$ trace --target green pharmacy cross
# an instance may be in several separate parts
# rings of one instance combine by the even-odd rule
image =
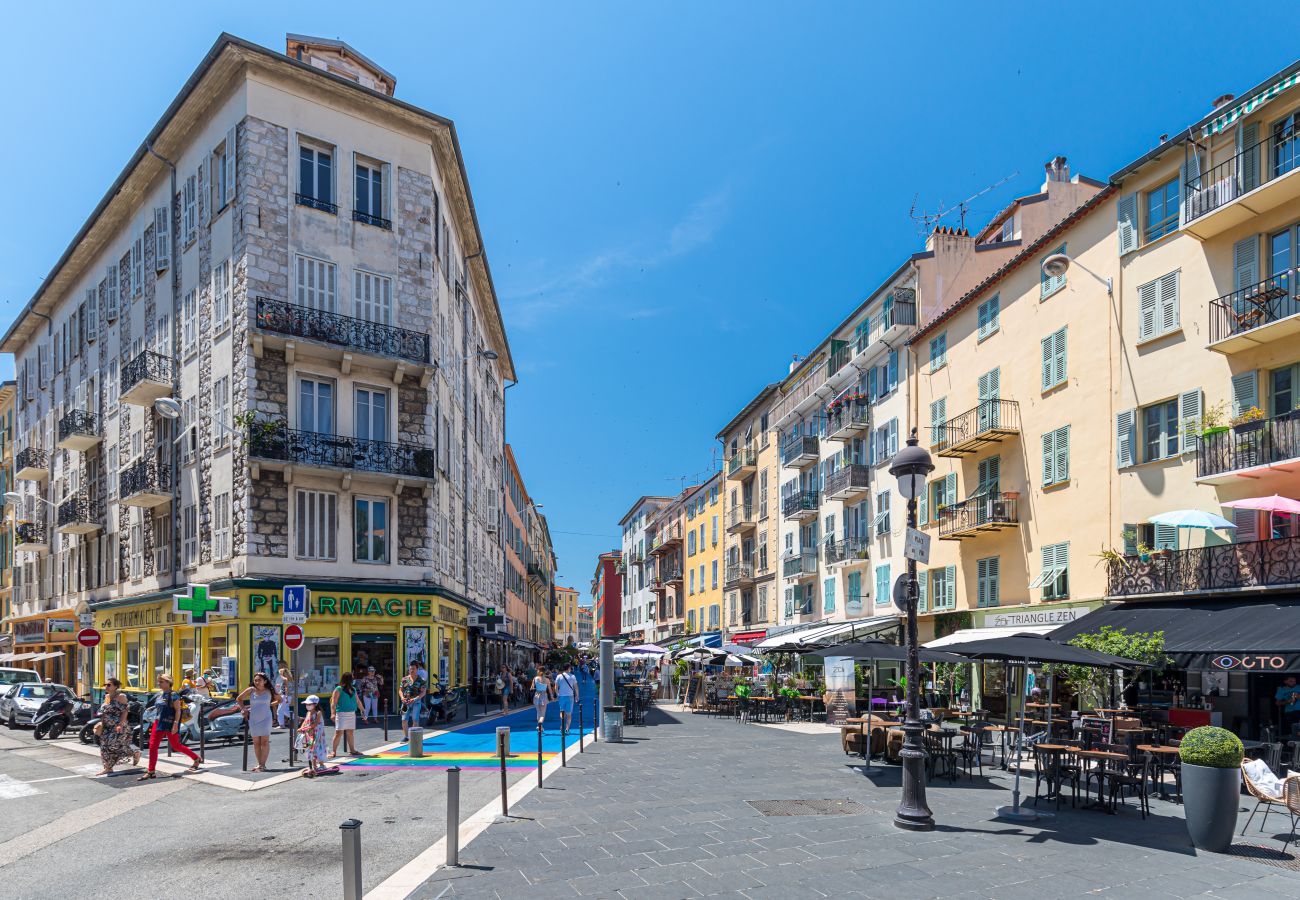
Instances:
[[[218,612],[221,606],[221,602],[230,598],[210,596],[208,585],[190,583],[186,594],[177,594],[173,596],[173,611],[177,614],[184,614],[191,625],[205,625],[209,623],[209,615]]]

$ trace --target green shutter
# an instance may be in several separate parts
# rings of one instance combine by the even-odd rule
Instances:
[[[1055,458],[1055,478],[1057,483],[1063,483],[1070,480],[1070,426],[1066,425],[1056,430],[1054,454]]]
[[[1139,341],[1148,340],[1156,335],[1158,316],[1158,282],[1154,281],[1149,283],[1139,286]]]
[[[931,484],[927,483],[923,488],[918,499],[918,524],[925,525],[928,521],[928,496]]]
[[[1120,197],[1117,206],[1119,255],[1123,256],[1137,249],[1138,245],[1138,201],[1136,192]]]
[[[1042,434],[1042,485],[1047,486],[1053,484],[1055,476],[1055,431],[1050,431]]]
[[[1117,440],[1116,451],[1117,468],[1126,468],[1134,465],[1135,455],[1135,430],[1136,414],[1135,410],[1125,410],[1116,414],[1116,434]]]
[[[957,492],[957,477],[956,473],[950,473],[944,477],[944,487],[945,505],[951,505],[956,502]]]
[[[1178,328],[1180,323],[1179,300],[1179,289],[1180,271],[1174,271],[1161,277],[1158,282],[1159,302],[1159,328],[1161,334],[1166,334]]]
[[[1258,391],[1258,373],[1256,369],[1234,375],[1231,380],[1232,398],[1232,413],[1234,417],[1259,404]]]
[[[1137,554],[1137,524],[1129,523],[1123,525],[1122,537],[1123,545],[1123,551],[1126,556],[1132,556]]]
[[[1173,550],[1177,549],[1178,539],[1178,530],[1176,526],[1161,524],[1155,525],[1155,549],[1169,549]]]
[[[1055,368],[1053,354],[1053,337],[1050,335],[1040,341],[1041,349],[1041,388],[1045,391],[1055,384],[1053,380]]]
[[[1065,272],[1058,276],[1050,276],[1045,272],[1041,270],[1041,262],[1051,256],[1065,253],[1067,247],[1063,245],[1044,256],[1040,261],[1040,268],[1041,298],[1045,298],[1061,288],[1066,284],[1067,277]]]
[[[1068,373],[1067,368],[1067,327],[1063,327],[1053,334],[1053,352],[1055,369],[1054,374],[1054,384],[1060,384],[1065,382]]]
[[[1200,421],[1204,404],[1202,390],[1198,388],[1191,391],[1183,392],[1179,398],[1180,446],[1182,453],[1188,453],[1195,452],[1197,448]]]
[[[955,608],[955,575],[956,569],[955,565],[950,565],[945,568],[945,586],[944,607],[950,609]]]
[[[930,578],[931,572],[927,571],[918,572],[918,612],[925,612],[928,608],[928,585]]]
[[[1253,235],[1234,243],[1233,255],[1234,261],[1234,291],[1239,291],[1260,282],[1259,267],[1259,235]]]

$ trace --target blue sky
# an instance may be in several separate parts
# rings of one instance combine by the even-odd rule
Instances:
[[[0,144],[0,170],[10,175],[0,233],[0,318],[8,323],[30,296],[121,167],[222,29],[280,50],[287,31],[343,38],[396,75],[398,97],[456,120],[520,379],[509,392],[508,429],[529,490],[549,516],[560,560],[561,582],[587,591],[597,552],[618,544],[617,520],[641,493],[669,493],[710,473],[718,463],[717,431],[797,353],[807,349],[922,242],[909,209],[940,210],[1017,171],[1019,176],[974,203],[969,222],[978,225],[1015,195],[1037,190],[1046,160],[1064,153],[1074,170],[1100,179],[1206,112],[1214,96],[1243,91],[1293,60],[1297,44],[1268,37],[1293,33],[1300,13],[1275,8],[1240,34],[1251,52],[1236,51],[1220,26],[1241,19],[1209,3],[966,4],[771,3],[430,3],[359,6],[319,0],[297,13],[233,0],[158,13],[130,4],[64,3],[54,15],[30,3],[6,11],[10,86],[0,100],[11,137]]]

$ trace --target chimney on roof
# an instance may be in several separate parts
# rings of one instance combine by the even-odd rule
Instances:
[[[802,361],[802,357],[797,354],[793,354],[789,369],[789,374],[793,374],[796,369],[798,368]]]
[[[952,252],[959,253],[968,252],[973,245],[973,239],[966,228],[956,228],[944,226],[937,226],[928,237],[926,241],[926,250],[939,255]]]
[[[1045,164],[1046,176],[1046,182],[1070,182],[1070,170],[1065,156],[1058,156]]]
[[[1229,103],[1235,99],[1235,95],[1231,93],[1226,93],[1219,96],[1212,101],[1212,109],[1216,109]]]

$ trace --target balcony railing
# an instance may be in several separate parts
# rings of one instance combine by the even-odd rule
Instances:
[[[413,444],[368,440],[340,435],[297,430],[253,427],[249,434],[250,455],[256,457],[289,463],[413,477],[434,478],[436,471],[436,459],[434,449]]]
[[[1264,419],[1235,426],[1230,430],[1204,436],[1199,439],[1197,457],[1197,478],[1209,479],[1235,472],[1268,467],[1300,457],[1300,411],[1294,411],[1271,419]]]
[[[862,537],[851,537],[825,543],[823,549],[824,562],[828,565],[832,565],[848,562],[861,562],[869,559],[870,538]]]
[[[727,460],[727,478],[743,478],[752,472],[756,465],[756,452],[751,448],[741,448]]]
[[[895,291],[894,299],[882,316],[881,327],[883,333],[897,326],[912,326],[917,324],[917,305],[915,299],[915,292],[910,289],[903,289],[910,298],[906,299],[900,296],[901,291]]]
[[[19,451],[15,460],[15,471],[18,479],[27,480],[39,480],[45,478],[48,474],[48,453],[43,449],[36,446],[28,446]]]
[[[48,542],[45,525],[40,522],[29,522],[20,522],[15,525],[15,549],[22,550],[34,550],[48,547]]]
[[[1136,555],[1108,562],[1108,595],[1115,597],[1286,586],[1300,585],[1300,536],[1276,539],[1157,552],[1144,560]]]
[[[333,215],[337,215],[338,207],[336,204],[301,193],[295,193],[295,200],[298,205],[304,206]]]
[[[850,362],[856,352],[853,342],[841,341],[834,341],[832,349],[828,357],[826,374],[827,378],[833,376],[841,369]]]
[[[684,578],[683,573],[681,569],[673,569],[663,576],[664,583],[670,586],[675,584],[680,585]]]
[[[1018,402],[1013,400],[992,399],[982,401],[974,408],[950,419],[942,425],[932,427],[932,447],[939,456],[957,457],[976,452],[985,445],[999,442],[1020,431],[1020,414]]]
[[[141,495],[150,499],[171,497],[172,492],[170,483],[171,471],[168,466],[160,465],[153,459],[145,458],[122,470],[120,482],[120,495],[124,502],[129,502],[131,498]]]
[[[392,226],[391,220],[354,209],[352,215],[353,221],[358,222],[387,230],[391,230]]]
[[[1183,186],[1185,221],[1189,223],[1231,203],[1247,193],[1284,175],[1300,166],[1300,134],[1270,135],[1210,169],[1199,176],[1188,179]]]
[[[739,562],[735,563],[728,563],[725,570],[724,577],[725,584],[729,586],[743,582],[752,581],[754,577],[754,571],[752,563],[748,562]]]
[[[56,525],[61,532],[80,533],[98,530],[102,521],[102,507],[100,503],[82,496],[75,496],[66,500],[57,508]]]
[[[836,409],[827,413],[826,436],[828,440],[847,440],[869,429],[871,424],[870,408],[866,401],[847,401]]]
[[[266,297],[258,297],[256,303],[257,326],[265,330],[358,350],[376,356],[401,358],[424,364],[430,361],[430,335],[416,331],[315,309]]]
[[[847,499],[864,494],[869,491],[870,477],[870,467],[862,464],[849,464],[841,467],[826,478],[825,489],[825,496],[830,499]]]
[[[1235,341],[1229,350],[1246,349],[1256,346],[1264,337],[1259,330],[1300,313],[1300,300],[1296,295],[1295,269],[1288,269],[1269,278],[1220,297],[1210,302],[1210,344],[1216,344],[1246,335],[1252,336]],[[1300,322],[1296,322],[1296,329],[1288,330],[1288,335],[1300,330]]]
[[[802,490],[785,497],[782,502],[782,513],[784,518],[802,518],[816,514],[818,506],[818,492]]]
[[[82,410],[71,410],[60,420],[57,430],[57,442],[60,447],[67,449],[84,450],[98,443],[100,426],[99,417],[92,413]]]
[[[815,575],[817,568],[817,555],[814,548],[806,548],[788,556],[782,558],[782,571],[783,577],[802,577]]]
[[[120,394],[123,401],[131,404],[149,406],[157,398],[169,394],[172,389],[175,365],[173,359],[151,350],[144,350],[122,368]]]
[[[1018,527],[1018,493],[988,492],[981,496],[972,498],[941,508],[937,512],[940,539],[960,539],[974,536],[982,532]]]
[[[727,519],[727,531],[739,531],[756,526],[754,505],[750,504],[743,504],[729,509]]]
[[[782,465],[793,466],[816,461],[819,455],[819,444],[818,437],[814,435],[794,435],[783,442],[781,449]]]

